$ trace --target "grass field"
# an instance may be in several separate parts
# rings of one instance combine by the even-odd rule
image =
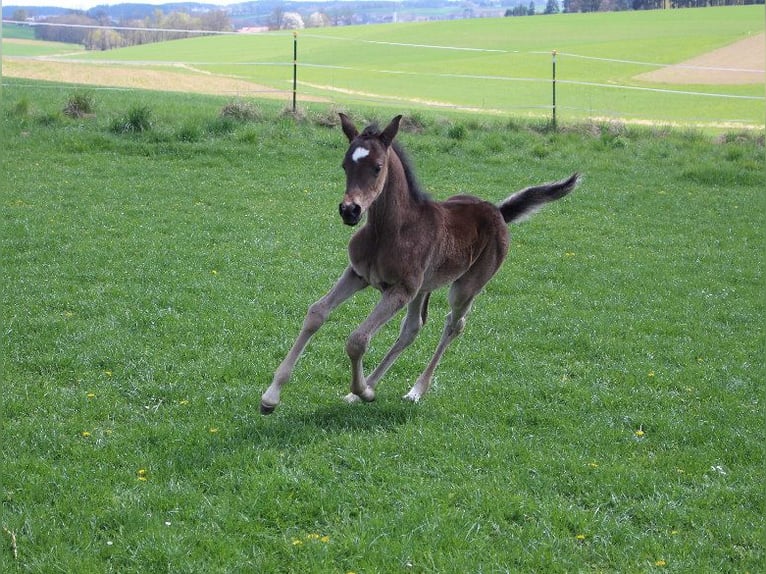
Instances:
[[[764,134],[729,133],[714,139],[699,132],[592,124],[564,125],[554,134],[543,124],[411,111],[402,140],[435,198],[467,191],[495,201],[528,184],[583,171],[584,184],[571,196],[515,228],[509,260],[478,299],[463,337],[452,346],[438,370],[432,394],[416,406],[400,401],[436,346],[446,308],[443,292],[433,296],[429,325],[380,385],[376,403],[350,406],[341,400],[350,379],[343,340],[375,302],[375,293],[364,293],[336,312],[310,346],[273,416],[258,415],[259,397],[297,332],[306,307],[331,285],[345,264],[349,229],[338,220],[344,138],[338,129],[320,126],[332,113],[316,106],[302,122],[280,113],[278,104],[261,104],[260,121],[221,120],[222,98],[140,92],[72,94],[94,102],[90,115],[78,120],[62,117],[62,92],[10,80],[4,89],[0,197],[0,343],[2,366],[0,497],[0,571],[5,572],[340,572],[761,572],[766,566],[763,544],[764,378]],[[398,330],[391,324],[374,342],[367,368],[380,358]],[[354,118],[388,120],[387,112],[353,109]]]
[[[374,105],[458,108],[535,117],[550,115],[552,100],[552,51],[557,49],[557,114],[562,118],[608,117],[625,120],[727,125],[764,125],[764,85],[671,85],[640,80],[636,77],[661,65],[677,63],[764,31],[763,5],[663,11],[574,14],[528,18],[484,19],[374,26],[338,27],[302,31],[298,37],[299,87],[300,95],[326,98],[344,105]],[[207,37],[71,56],[62,60],[96,61],[134,75],[147,66],[178,70],[181,65],[202,82],[233,77],[283,90],[292,89],[293,34],[282,32],[269,34]],[[162,89],[173,89],[170,82]]]

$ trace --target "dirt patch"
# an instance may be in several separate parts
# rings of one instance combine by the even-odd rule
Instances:
[[[680,63],[636,76],[638,80],[653,82],[675,84],[725,84],[732,85],[765,83],[766,75],[763,70],[766,57],[766,34],[761,33]]]
[[[218,95],[230,95],[236,97],[251,97],[281,99],[288,100],[293,93],[288,90],[279,90],[240,79],[199,72],[189,69],[177,72],[164,70],[97,65],[53,61],[44,59],[14,58],[3,58],[3,75],[10,77],[50,81],[60,83],[122,88],[155,90]],[[322,101],[317,98],[300,97],[301,101]]]

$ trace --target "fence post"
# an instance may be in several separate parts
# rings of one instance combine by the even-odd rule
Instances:
[[[553,49],[552,54],[552,125],[554,132],[557,128],[556,105],[556,69],[557,51]]]
[[[292,111],[294,115],[296,112],[297,86],[297,36],[298,34],[296,30],[293,33],[293,81],[292,104]]]

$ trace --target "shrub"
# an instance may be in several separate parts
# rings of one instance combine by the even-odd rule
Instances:
[[[447,132],[448,137],[457,140],[461,140],[465,138],[467,134],[467,129],[465,125],[461,124],[455,124],[450,126]]]
[[[152,127],[152,114],[151,110],[148,106],[140,105],[135,105],[129,109],[126,115],[113,121],[112,126],[112,131],[116,133],[140,133],[150,131]]]
[[[63,110],[64,115],[71,118],[82,118],[93,115],[95,108],[95,103],[92,94],[85,92],[76,92],[70,96]]]
[[[236,100],[226,104],[222,109],[219,116],[223,118],[228,118],[244,122],[257,121],[261,119],[262,115],[260,109],[253,103],[242,100]]]

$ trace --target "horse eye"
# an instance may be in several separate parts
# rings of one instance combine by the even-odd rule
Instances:
[[[374,167],[374,171],[377,176],[381,171],[382,169],[382,165],[378,164],[377,163]]]

